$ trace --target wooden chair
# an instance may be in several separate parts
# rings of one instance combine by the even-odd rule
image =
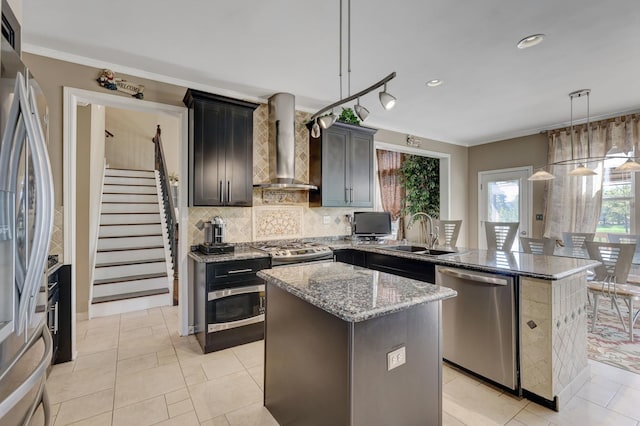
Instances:
[[[518,222],[487,222],[485,224],[485,228],[487,244],[487,250],[494,250],[511,251],[519,226]]]
[[[588,283],[588,292],[593,295],[593,316],[591,329],[593,333],[597,319],[599,297],[609,297],[618,314],[624,330],[627,331],[624,319],[617,301],[623,300],[629,312],[628,323],[629,340],[633,342],[633,326],[640,313],[640,309],[635,313],[634,302],[640,301],[640,287],[626,283],[636,246],[635,244],[629,244],[585,241],[585,245],[590,258],[602,263],[594,269],[595,275],[593,280]]]
[[[519,237],[520,241],[524,253],[536,254],[547,255],[553,255],[555,247],[555,239],[545,238],[538,239],[533,238]]]
[[[452,247],[456,246],[458,236],[461,228],[462,220],[438,220],[437,223],[438,228],[438,232],[439,244]]]

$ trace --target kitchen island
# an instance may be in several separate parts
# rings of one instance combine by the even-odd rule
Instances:
[[[454,290],[419,281],[342,263],[320,263],[259,271],[258,276],[266,280],[265,361],[264,404],[280,424],[330,425],[374,425],[407,424],[441,425],[442,421],[441,300],[456,296]]]

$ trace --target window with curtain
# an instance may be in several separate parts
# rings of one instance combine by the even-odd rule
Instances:
[[[380,190],[380,199],[383,211],[388,211],[391,215],[394,221],[399,220],[398,229],[403,230],[401,213],[403,200],[405,197],[405,192],[404,188],[401,184],[401,168],[405,154],[398,152],[378,149],[376,152],[378,171],[378,179]],[[398,238],[402,238],[401,234]]]
[[[548,132],[549,142],[548,163],[584,158],[587,166],[597,172],[596,176],[582,177],[568,176],[568,172],[575,168],[577,164],[556,165],[551,168],[551,172],[556,178],[547,184],[545,231],[545,237],[560,238],[563,232],[613,232],[606,230],[609,225],[615,225],[619,232],[619,225],[629,233],[635,233],[637,220],[635,209],[635,200],[638,190],[633,173],[615,172],[615,167],[637,153],[640,139],[640,115],[630,115],[614,119],[591,123],[591,138],[589,142],[586,125],[574,126],[573,141],[571,139],[570,129],[561,129]],[[612,152],[623,153],[611,155]],[[624,225],[625,219],[629,225]]]

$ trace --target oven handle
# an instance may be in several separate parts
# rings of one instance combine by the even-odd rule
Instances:
[[[207,331],[208,333],[220,331],[224,330],[243,326],[264,321],[264,314],[261,314],[254,316],[241,320],[223,323],[208,324]]]
[[[250,286],[234,288],[214,291],[208,293],[208,301],[211,301],[227,297],[243,294],[261,292],[265,292],[265,284]]]

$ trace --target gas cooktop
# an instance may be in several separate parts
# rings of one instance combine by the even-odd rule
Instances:
[[[332,250],[328,246],[311,242],[288,242],[286,243],[278,242],[254,245],[253,248],[269,253],[272,258],[272,264],[277,265],[283,263],[293,263],[332,259]]]

